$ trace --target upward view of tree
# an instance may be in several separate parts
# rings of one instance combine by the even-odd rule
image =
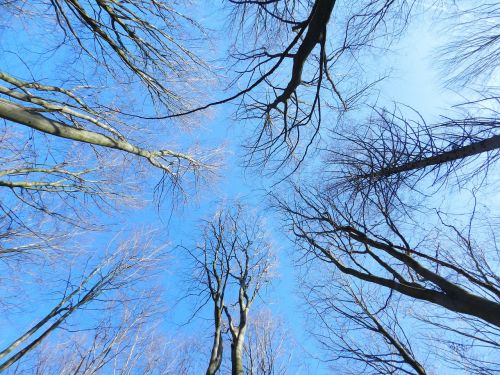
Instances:
[[[190,88],[193,81],[208,81],[211,69],[192,49],[199,47],[189,38],[197,38],[203,44],[203,30],[194,20],[182,14],[181,6],[157,1],[10,1],[1,3],[1,28],[0,117],[2,121],[0,133],[0,221],[1,297],[2,315],[19,310],[24,331],[7,335],[7,329],[0,339],[1,360],[0,371],[13,371],[42,345],[51,348],[53,334],[73,323],[83,315],[87,316],[85,329],[95,331],[96,338],[77,347],[82,352],[88,350],[88,357],[70,359],[67,368],[47,370],[51,372],[82,373],[109,370],[110,351],[141,345],[130,331],[139,336],[151,329],[152,319],[145,313],[138,313],[139,323],[122,324],[113,318],[104,331],[99,318],[88,312],[100,309],[119,312],[125,302],[133,310],[135,301],[151,298],[153,285],[135,281],[135,277],[146,280],[155,270],[144,266],[142,258],[127,258],[128,249],[116,247],[110,239],[120,221],[120,209],[143,206],[152,188],[160,198],[167,190],[181,191],[201,176],[206,177],[213,171],[211,151],[200,152],[194,143],[174,137],[168,127],[187,129],[194,123],[189,119],[177,122],[146,119],[158,111],[176,112],[195,102],[198,94]],[[53,296],[41,301],[37,317],[26,320],[41,291]],[[149,237],[140,240],[151,254],[158,245]],[[93,270],[88,266],[97,256],[103,262]],[[103,332],[115,332],[115,338],[103,337]],[[115,302],[104,305],[107,297]],[[163,257],[151,255],[159,261]]]
[[[246,213],[246,208],[237,202],[234,207],[221,208],[212,221],[208,221],[204,229],[203,238],[200,245],[190,252],[193,258],[196,278],[194,288],[199,289],[206,294],[204,303],[210,303],[213,310],[214,338],[208,367],[206,373],[215,374],[220,368],[223,359],[224,333],[228,330],[230,337],[231,373],[235,375],[244,375],[244,357],[246,332],[250,323],[250,310],[256,299],[270,281],[272,275],[273,257],[271,250],[271,245],[267,239],[262,225],[257,218],[252,217]]]
[[[0,372],[61,374],[122,373],[167,374],[296,374],[310,367],[327,373],[426,374],[440,373],[493,374],[499,372],[500,289],[497,210],[500,137],[499,53],[500,49],[500,7],[495,1],[399,0],[233,0],[201,2],[197,0],[13,0],[0,3],[0,332]],[[402,75],[418,75],[423,87],[430,79],[440,91],[435,97],[421,98],[418,86],[400,90]],[[279,269],[271,238],[289,238],[281,244],[289,257]],[[290,286],[289,274],[296,277],[299,302],[282,291]],[[187,307],[171,303],[188,279],[189,298],[180,298]],[[418,45],[432,45],[432,63],[424,64]],[[209,211],[215,212],[198,233],[189,228]],[[273,278],[284,280],[274,291],[267,288]],[[418,57],[397,62],[409,49]],[[199,335],[197,324],[210,328],[210,335]],[[295,348],[289,335],[305,336]],[[293,362],[298,350],[305,367]],[[220,201],[236,202],[212,209]],[[177,317],[190,324],[175,325]],[[187,277],[176,269],[190,269]]]
[[[142,278],[148,277],[148,271],[154,264],[160,262],[161,256],[157,249],[152,248],[150,243],[137,237],[136,241],[128,241],[119,246],[117,250],[106,256],[96,266],[92,268],[82,278],[68,279],[59,299],[53,308],[43,317],[0,351],[0,371],[5,371],[22,359],[41,344],[55,330],[61,326],[74,314],[96,301],[104,304],[107,299],[114,300],[116,305],[129,305],[133,308],[136,300],[142,300],[154,299],[154,295],[148,293],[141,296],[121,296],[115,291],[130,288]],[[132,318],[138,320],[128,322],[124,332],[118,333],[116,337],[109,342],[109,348],[103,349],[102,355],[106,356],[114,345],[119,345],[114,340],[120,340],[120,336],[126,334],[126,330],[131,329],[139,322],[144,323],[148,316],[148,312],[142,312]],[[101,358],[103,362],[97,367],[103,367],[106,363],[105,358]],[[87,359],[82,358],[82,363]]]
[[[197,160],[195,155],[176,149],[157,149],[143,146],[144,139],[129,135],[134,127],[138,130],[145,125],[140,115],[122,107],[128,100],[121,92],[119,98],[113,98],[115,86],[125,89],[140,90],[148,96],[152,106],[161,105],[162,110],[174,111],[185,106],[191,99],[182,97],[182,86],[176,90],[173,76],[189,81],[195,72],[209,68],[176,37],[189,26],[191,31],[198,29],[195,22],[164,3],[155,1],[135,2],[130,1],[118,2],[95,1],[82,3],[78,1],[51,1],[35,3],[20,1],[4,5],[11,17],[19,18],[19,22],[29,22],[43,12],[48,13],[47,27],[51,26],[57,34],[53,43],[64,43],[56,47],[62,49],[77,46],[76,57],[81,64],[92,64],[100,79],[71,71],[73,84],[60,85],[43,82],[32,74],[32,69],[27,68],[27,78],[16,77],[6,72],[1,73],[0,78],[2,82],[0,116],[12,123],[33,129],[46,134],[86,144],[115,149],[146,161],[163,171],[167,177],[175,181],[186,172],[198,171],[204,164],[203,159]],[[54,171],[32,171],[57,177],[61,174],[66,177],[71,176],[58,169]],[[67,77],[55,77],[54,81],[62,81]],[[5,176],[16,175],[16,171],[9,171]],[[109,79],[108,87],[102,83]]]
[[[320,324],[312,333],[317,337],[329,361],[343,362],[346,358],[349,367],[354,372],[363,373],[369,371],[384,373],[427,374],[425,368],[416,357],[411,342],[400,325],[402,320],[391,308],[373,309],[377,302],[377,297],[372,295],[369,290],[365,291],[352,285],[346,280],[342,282],[326,278],[327,284],[319,283],[310,286],[311,293],[305,298],[312,309],[312,316],[320,318]],[[347,368],[342,368],[342,372],[348,372]],[[361,331],[363,335],[361,340],[359,336]]]
[[[261,311],[251,317],[244,349],[245,368],[245,373],[255,375],[273,375],[286,374],[290,363],[292,353],[290,350],[290,339],[282,324],[265,311]]]
[[[426,373],[409,350],[411,344],[395,337],[404,333],[389,332],[381,323],[388,314],[401,330],[404,305],[425,301],[440,307],[434,309],[427,304],[427,313],[418,314],[418,319],[442,331],[442,342],[447,351],[440,360],[454,362],[453,366],[474,373],[494,373],[498,368],[498,362],[491,359],[498,347],[498,332],[500,311],[499,288],[497,272],[498,250],[493,232],[482,230],[481,225],[491,228],[492,223],[479,217],[488,203],[478,201],[477,195],[488,185],[490,174],[496,164],[500,145],[498,99],[490,82],[478,82],[479,98],[459,104],[460,113],[443,116],[439,122],[428,123],[421,114],[406,106],[396,104],[392,110],[374,107],[368,119],[355,127],[332,131],[331,146],[326,147],[324,161],[327,171],[314,187],[292,182],[293,196],[287,199],[275,194],[276,205],[285,216],[297,244],[312,257],[325,263],[341,282],[340,274],[346,274],[351,281],[379,287],[387,300],[374,313],[362,298],[348,287],[351,302],[359,311],[348,310],[324,297],[318,306],[324,306],[365,329],[380,334],[408,367],[404,369],[395,366],[392,358],[366,351],[361,343],[346,341],[346,337],[327,324],[326,330],[336,335],[334,346],[327,346],[340,358],[352,358],[381,373],[395,371]],[[473,68],[472,60],[481,63],[483,53],[494,54],[495,47],[486,46],[478,36],[495,39],[495,26],[487,32],[479,26],[475,30],[470,16],[477,13],[489,19],[495,18],[495,6],[489,4],[458,13],[468,20],[460,26],[470,25],[476,38],[467,41],[462,51],[450,45],[446,51],[447,64],[455,65],[457,81],[475,82],[494,71],[495,65]],[[473,206],[460,205],[461,210],[469,210],[466,220],[454,220],[456,206],[444,211],[436,207],[436,199],[441,193],[449,194],[450,183],[472,192]],[[456,324],[453,328],[446,316],[454,313]],[[453,53],[468,58],[448,58]],[[481,350],[475,351],[477,342],[481,342]],[[319,308],[320,313],[326,320],[323,308]],[[457,337],[448,338],[450,331]]]

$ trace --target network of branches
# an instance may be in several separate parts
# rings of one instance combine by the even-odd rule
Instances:
[[[132,373],[151,374],[278,374],[315,373],[320,367],[337,373],[414,374],[450,373],[493,374],[500,372],[500,253],[497,240],[498,170],[500,143],[500,22],[500,6],[496,1],[412,0],[270,0],[173,1],[153,0],[13,0],[0,2],[0,329],[0,372],[58,374]],[[392,95],[400,66],[389,66],[405,43],[421,44],[431,36],[443,43],[433,50],[430,76],[441,90],[434,98],[414,98],[408,103]],[[291,274],[296,278],[297,299],[287,290]],[[228,186],[244,173],[252,174],[250,180]],[[273,237],[282,239],[284,252],[277,251]],[[270,287],[282,277],[287,287]],[[182,324],[173,323],[176,313],[182,314]],[[294,334],[308,338],[295,341]]]

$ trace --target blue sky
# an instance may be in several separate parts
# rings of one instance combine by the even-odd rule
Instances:
[[[424,114],[435,115],[448,106],[451,96],[440,84],[439,74],[432,65],[434,48],[439,45],[438,29],[426,23],[417,23],[416,27],[410,27],[405,37],[397,44],[393,46],[394,51],[371,61],[366,68],[366,73],[375,79],[389,68],[393,69],[392,76],[379,85],[379,104],[386,103],[390,106],[394,100],[410,104]],[[221,198],[242,198],[251,205],[265,208],[267,190],[272,189],[273,179],[260,176],[253,170],[242,168],[243,155],[239,146],[245,139],[241,135],[241,127],[250,125],[232,122],[230,110],[226,108],[216,108],[216,117],[207,127],[207,131],[218,133],[227,145],[231,156],[226,159],[227,163],[220,172],[220,181],[213,186],[209,195]],[[305,330],[306,324],[301,298],[296,294],[301,282],[296,279],[299,275],[291,262],[294,255],[293,245],[282,232],[279,221],[272,211],[265,210],[276,242],[279,248],[280,256],[279,277],[267,299],[265,305],[288,322],[287,326],[297,341],[302,343],[304,349],[314,356],[317,350],[314,343]],[[193,240],[192,234],[199,217],[208,214],[214,202],[202,197],[200,204],[193,210],[186,208],[170,224],[170,233],[176,233],[170,239],[175,243],[188,243]],[[330,373],[327,367],[312,359],[310,364],[315,368],[313,374]],[[185,311],[175,311],[180,322],[185,315]],[[200,325],[208,325],[206,321],[200,320]]]
[[[160,240],[169,242],[173,248],[177,245],[188,246],[196,242],[200,218],[209,218],[219,200],[240,198],[251,207],[266,213],[266,218],[280,257],[279,276],[262,305],[284,320],[295,340],[303,344],[303,348],[297,348],[297,355],[302,356],[302,349],[313,354],[316,350],[313,341],[307,337],[300,299],[296,293],[298,274],[292,264],[294,252],[293,245],[282,231],[281,224],[272,211],[267,208],[266,194],[276,181],[272,176],[262,176],[257,171],[244,168],[244,157],[241,146],[244,142],[252,124],[236,122],[233,115],[234,104],[213,108],[213,118],[207,121],[198,129],[193,130],[189,137],[209,146],[226,145],[223,165],[217,173],[217,178],[209,184],[202,183],[195,194],[184,203],[173,206],[168,196],[158,207],[154,202],[154,197],[151,191],[144,198],[152,203],[141,209],[123,209],[120,219],[120,232],[126,232],[143,225],[157,227],[161,233]],[[442,31],[425,20],[421,22],[413,22],[405,35],[398,43],[393,45],[390,52],[377,57],[367,56],[365,68],[367,78],[377,78],[391,68],[391,76],[378,86],[379,94],[378,104],[386,103],[390,105],[394,101],[410,104],[425,116],[435,116],[457,99],[456,95],[444,88],[433,53],[435,48],[446,39]],[[180,274],[185,268],[186,254],[178,249],[171,251],[172,257],[168,263],[172,270],[163,277],[167,305],[172,307],[163,324],[164,331],[192,335],[203,332],[206,340],[210,339],[210,323],[205,318],[210,315],[210,309],[201,311],[198,318],[188,325],[183,325],[192,311],[191,301],[175,304],[181,296],[179,285],[185,275]],[[218,53],[224,54],[228,40],[224,35],[223,14],[203,6],[200,17],[205,20],[205,26],[216,29],[221,38],[215,42]],[[29,322],[44,311],[51,304],[41,302],[18,321],[0,319],[0,329],[4,338],[21,327],[26,327]],[[8,71],[16,75],[16,66],[23,71],[18,59],[3,57],[1,61],[11,62]],[[329,373],[328,369],[311,359],[311,365],[315,374]],[[15,42],[22,44],[24,48],[35,49],[39,46],[30,44],[29,37],[18,37]],[[58,72],[47,66],[43,73],[48,77]],[[103,245],[113,234],[107,234],[95,242]],[[104,221],[112,222],[115,218],[105,218]],[[78,319],[85,320],[85,316],[80,313]],[[41,300],[47,298],[40,293]]]

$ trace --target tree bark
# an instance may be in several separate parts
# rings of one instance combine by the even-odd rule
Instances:
[[[363,177],[388,177],[396,174],[438,165],[451,162],[478,155],[482,153],[496,150],[500,148],[500,134],[487,139],[469,144],[460,148],[448,151],[418,160],[413,161],[400,165],[382,169],[371,174],[368,174]]]
[[[243,356],[243,352],[244,334],[243,336],[239,336],[237,340],[231,344],[231,350],[232,370],[232,375],[244,375]]]
[[[192,163],[196,163],[196,161],[187,155],[168,150],[154,151],[150,151],[134,145],[126,141],[115,139],[101,133],[77,128],[73,126],[46,117],[34,112],[23,106],[0,99],[0,117],[16,123],[24,125],[36,130],[55,136],[72,140],[119,150],[148,159],[150,163],[169,172],[169,167],[154,159],[156,158],[166,156],[185,160]]]
[[[475,316],[500,328],[500,304],[477,295],[472,294],[460,287],[454,285],[438,275],[429,270],[421,271],[424,269],[421,265],[417,271],[422,276],[441,287],[442,291],[425,288],[424,286],[412,283],[401,283],[388,279],[359,271],[346,266],[342,263],[329,251],[313,241],[309,242],[321,251],[324,255],[328,257],[337,268],[344,273],[354,276],[362,280],[390,288],[408,296],[418,299],[432,302],[453,311],[470,315]],[[376,242],[368,241],[366,243],[371,245]],[[445,282],[436,282],[436,279]],[[446,287],[451,284],[453,287]]]
[[[315,4],[307,24],[308,29],[293,59],[293,65],[291,78],[282,94],[278,96],[270,106],[274,108],[280,103],[282,103],[289,99],[293,93],[301,83],[302,79],[302,72],[306,61],[316,45],[322,41],[325,37],[326,28],[335,4],[335,0],[318,0]]]
[[[215,375],[219,369],[221,364],[223,351],[222,334],[221,328],[222,322],[222,312],[219,308],[215,308],[215,325],[216,325],[213,344],[210,359],[208,368],[205,375]]]
[[[231,349],[232,371],[232,375],[244,375],[243,356],[244,347],[244,343],[247,326],[248,309],[240,305],[240,318],[239,327],[231,329],[232,338]],[[239,293],[242,293],[241,289]],[[242,300],[239,301],[242,303]]]

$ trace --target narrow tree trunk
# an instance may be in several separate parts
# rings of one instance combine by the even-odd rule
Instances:
[[[242,297],[243,293],[240,289],[240,319],[239,326],[232,330],[231,356],[232,364],[232,375],[244,375],[243,357],[244,343],[247,326],[248,306],[244,307]]]
[[[213,344],[210,359],[208,368],[205,375],[215,375],[219,369],[221,364],[223,351],[222,334],[221,330],[222,322],[222,315],[221,317],[222,312],[219,308],[215,308],[215,328]]]
[[[244,375],[243,356],[243,350],[244,336],[240,336],[236,341],[231,344],[231,349],[232,371],[232,375]]]
[[[221,336],[219,332],[215,338],[214,336],[214,342],[210,359],[209,366],[206,372],[206,375],[215,375],[219,369],[221,364],[222,356],[223,349]]]
[[[105,147],[119,150],[145,158],[152,164],[169,172],[169,167],[160,163],[156,158],[161,157],[170,157],[178,159],[183,159],[195,164],[195,161],[190,156],[170,150],[150,151],[134,145],[125,140],[115,139],[104,134],[79,128],[41,115],[29,110],[29,108],[4,100],[0,98],[0,118],[24,125],[44,133],[71,140]]]
[[[453,150],[447,151],[418,160],[408,162],[404,164],[392,167],[382,169],[371,174],[368,174],[363,177],[388,177],[399,173],[411,171],[446,163],[447,163],[488,152],[500,149],[500,135],[496,135],[491,137]]]

